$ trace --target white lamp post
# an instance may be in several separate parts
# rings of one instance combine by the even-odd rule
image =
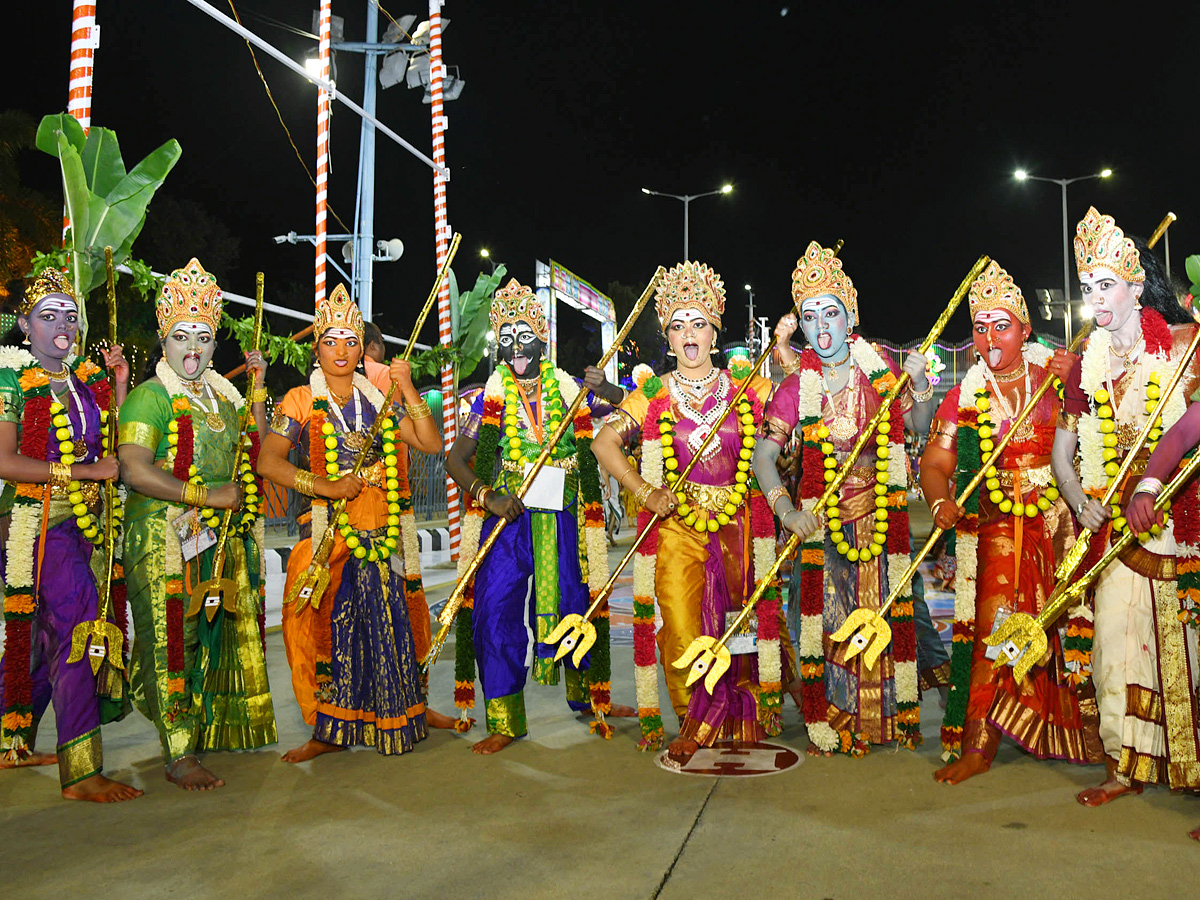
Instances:
[[[714,195],[732,193],[733,185],[727,183],[718,189],[702,193],[681,195],[670,193],[655,191],[645,187],[641,189],[643,193],[653,196],[662,196],[672,198],[683,202],[684,208],[684,261],[689,260],[689,208],[691,200]]]

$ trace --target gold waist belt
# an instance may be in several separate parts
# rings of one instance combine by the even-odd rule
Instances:
[[[559,459],[548,459],[544,465],[562,469],[567,472],[572,472],[576,470],[578,466],[578,461],[576,456],[573,454],[570,456]],[[502,471],[513,472],[523,475],[525,468],[525,463],[518,460],[513,460],[505,458],[502,462]]]
[[[683,490],[691,505],[699,507],[713,513],[723,511],[726,505],[732,501],[736,494],[733,485],[707,485],[688,482],[684,485]]]

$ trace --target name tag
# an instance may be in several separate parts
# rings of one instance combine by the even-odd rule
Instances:
[[[758,623],[756,614],[752,613],[743,624],[741,628],[732,635],[725,645],[731,655],[739,655],[757,652],[757,635]],[[731,610],[726,613],[725,628],[729,628],[740,614],[740,610]]]
[[[216,532],[211,528],[201,525],[198,514],[194,508],[177,517],[172,523],[180,540],[182,557],[184,561],[190,561],[196,557],[202,552],[215,544],[217,540]]]
[[[544,464],[523,500],[524,505],[532,508],[550,511],[564,510],[565,470]],[[523,475],[527,477],[532,468],[532,464],[526,464]]]

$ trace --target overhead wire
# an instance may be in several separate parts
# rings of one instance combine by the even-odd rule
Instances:
[[[297,158],[300,161],[315,191],[317,187],[314,175],[301,154],[284,119],[260,65],[253,47],[250,42],[246,41],[253,63],[263,85],[269,100],[275,111],[278,119]],[[338,223],[346,233],[352,233],[327,200],[326,209]],[[241,20],[233,0],[228,0],[235,21],[241,24]],[[312,37],[305,33],[303,36]]]

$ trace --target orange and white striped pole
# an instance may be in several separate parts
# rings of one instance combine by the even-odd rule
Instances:
[[[429,52],[432,131],[432,156],[436,166],[433,182],[436,260],[439,271],[448,253],[452,232],[448,222],[445,165],[445,141],[446,119],[443,103],[443,86],[445,70],[442,60],[442,28],[440,12],[443,0],[429,0]],[[444,449],[448,452],[456,439],[458,411],[454,401],[453,367],[447,364],[441,371]],[[457,558],[461,536],[459,490],[453,479],[446,475],[448,528],[452,558]],[[438,318],[439,344],[452,345],[449,280],[443,280],[438,299]]]
[[[73,7],[67,112],[79,121],[86,136],[90,128],[94,56],[99,40],[99,28],[96,22],[96,0],[74,0]],[[69,220],[64,209],[63,222],[63,233],[64,243],[69,225]]]
[[[320,305],[326,296],[326,285],[327,183],[329,158],[330,94],[321,88],[318,94],[317,123],[315,250],[315,283],[314,308]],[[319,77],[326,81],[330,79],[331,0],[320,0],[318,25],[319,49]]]

